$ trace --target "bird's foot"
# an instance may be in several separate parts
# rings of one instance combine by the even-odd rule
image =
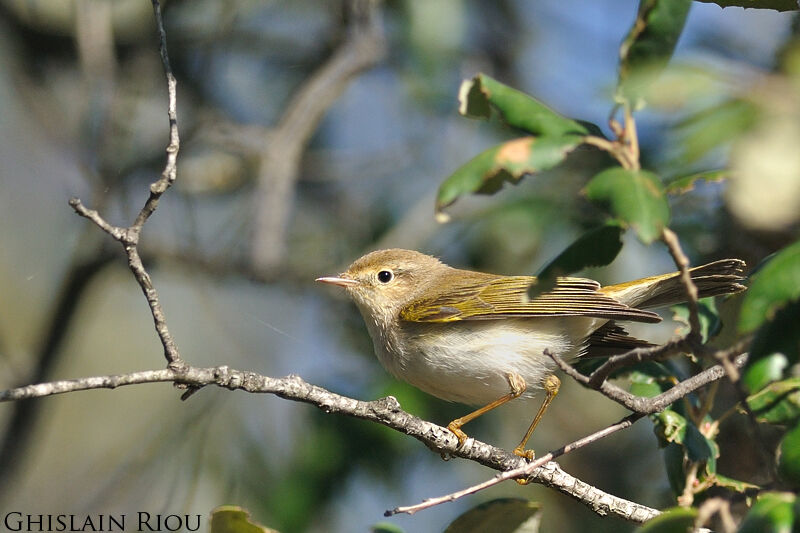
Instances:
[[[457,437],[458,441],[458,448],[461,448],[464,444],[467,438],[467,434],[460,429],[461,425],[456,422],[458,421],[452,421],[447,426],[450,431]]]
[[[535,450],[527,450],[520,446],[519,446],[513,450],[513,453],[518,456],[525,458],[529,462],[535,459]],[[527,485],[529,482],[527,478],[516,478],[515,481],[520,485]]]

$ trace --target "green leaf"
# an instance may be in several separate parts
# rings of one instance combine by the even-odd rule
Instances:
[[[715,337],[721,329],[722,325],[716,306],[715,299],[713,297],[702,299],[698,301],[698,317],[700,321],[702,342],[705,343],[711,338]],[[685,335],[690,331],[688,305],[684,304],[680,304],[670,308],[673,312],[673,319],[681,324],[679,331],[679,335]]]
[[[525,137],[516,139],[491,148],[483,152],[465,164],[445,180],[439,188],[436,203],[439,221],[446,221],[447,217],[441,211],[454,202],[460,196],[467,193],[492,194],[500,190],[505,182],[517,183],[524,175],[552,168],[560,163],[582,140],[581,136],[572,135],[561,137]]]
[[[541,518],[541,507],[539,503],[517,498],[500,498],[479,505],[467,511],[454,520],[446,529],[444,533],[481,533],[487,531],[503,533],[534,533],[538,531]]]
[[[210,533],[278,533],[277,530],[268,528],[251,520],[249,512],[239,506],[228,505],[218,507],[212,511],[211,518]]]
[[[663,411],[651,416],[654,423],[654,430],[662,445],[666,443],[673,443],[684,444],[687,428],[687,421],[682,415],[671,409],[666,409]]]
[[[386,522],[380,522],[373,525],[370,529],[370,533],[405,533],[404,529],[392,523]]]
[[[800,358],[800,330],[797,326],[800,322],[800,300],[790,303],[776,311],[772,317],[759,328],[750,348],[750,363],[755,364],[766,356],[777,353],[781,353],[792,363],[796,363]]]
[[[756,361],[747,367],[742,377],[742,381],[749,392],[753,393],[757,392],[770,383],[781,379],[784,371],[789,365],[788,359],[781,353],[774,353]]]
[[[785,424],[797,419],[800,415],[800,378],[790,378],[785,380],[772,383],[746,399],[747,404],[756,416],[757,421],[775,424]]]
[[[537,285],[531,288],[546,285],[547,280],[554,281],[556,277],[568,275],[588,267],[596,267],[608,265],[614,260],[622,247],[621,237],[624,230],[620,225],[612,222],[586,232],[543,268],[537,275],[538,281]]]
[[[687,423],[685,433],[684,444],[687,450],[688,459],[693,462],[702,462],[715,461],[717,454],[717,445],[705,437],[693,423]],[[715,469],[715,465],[711,465],[711,474]]]
[[[717,460],[720,456],[720,448],[718,444],[714,439],[703,436],[705,440],[711,451],[710,457],[705,461],[705,472],[706,476],[716,476],[717,470]]]
[[[734,479],[718,474],[714,475],[714,485],[731,490],[735,492],[744,493],[753,490],[758,490],[760,486]]]
[[[612,213],[635,230],[644,243],[649,244],[659,237],[669,220],[669,207],[663,192],[663,187],[657,176],[651,172],[640,170],[630,170],[619,167],[613,167],[599,173],[592,178],[584,190],[588,198],[594,202],[602,204],[608,204]]]
[[[683,493],[686,481],[686,477],[684,468],[685,448],[679,444],[673,443],[668,443],[664,450],[664,459],[665,467],[669,483],[672,490],[675,495],[679,495]]]
[[[770,492],[763,493],[741,523],[738,533],[787,533],[791,531],[794,521],[793,505],[795,498],[794,494]]]
[[[796,487],[800,486],[800,424],[798,424],[784,435],[779,447],[779,455],[777,467],[779,474],[783,480],[790,483]]]
[[[662,392],[662,389],[654,377],[640,371],[635,371],[630,374],[631,385],[630,390],[633,395],[644,397],[652,397],[656,396]]]
[[[665,187],[665,193],[673,195],[683,194],[692,191],[695,187],[696,182],[700,181],[709,183],[713,182],[716,183],[721,182],[728,178],[730,172],[726,169],[718,169],[695,173],[684,176],[680,176],[669,181]]]
[[[739,319],[739,331],[745,333],[754,331],[766,321],[773,317],[779,308],[791,301],[800,299],[800,241],[797,241],[774,255],[753,277],[753,281],[745,295]]]
[[[676,507],[666,510],[656,517],[649,521],[643,526],[635,531],[637,533],[684,533],[692,529],[693,524],[697,517],[697,509],[681,507]]]
[[[619,80],[617,90],[617,97],[632,102],[641,98],[645,88],[663,69],[671,57],[683,28],[692,0],[641,0],[636,19],[620,47]]]
[[[459,111],[463,116],[478,118],[489,118],[491,107],[495,108],[509,125],[527,131],[533,135],[552,136],[562,136],[568,134],[586,135],[590,131],[577,121],[564,117],[529,95],[505,85],[482,73],[473,78],[463,81],[459,90]]]

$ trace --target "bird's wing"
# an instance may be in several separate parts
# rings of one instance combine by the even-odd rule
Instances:
[[[558,278],[554,288],[533,298],[528,298],[528,289],[535,281],[534,277],[520,276],[510,277],[471,273],[455,285],[449,283],[442,290],[414,300],[400,311],[401,320],[416,322],[448,322],[464,320],[477,320],[511,318],[581,316],[645,322],[658,322],[662,319],[658,314],[630,307],[600,292],[600,284],[592,280],[579,278]]]

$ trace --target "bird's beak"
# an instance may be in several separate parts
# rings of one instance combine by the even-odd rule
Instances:
[[[315,281],[339,286],[347,288],[359,284],[356,280],[340,277],[319,277]]]

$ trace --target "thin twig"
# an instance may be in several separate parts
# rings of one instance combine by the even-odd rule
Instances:
[[[454,501],[462,497],[475,493],[511,479],[526,479],[557,457],[564,455],[608,436],[616,432],[629,427],[645,415],[635,413],[605,428],[564,446],[515,469],[504,471],[490,479],[483,482],[459,491],[439,497],[427,499],[421,503],[409,506],[399,507],[385,513],[386,516],[402,513],[411,514],[438,505]],[[633,522],[642,523],[660,514],[657,510],[632,502],[626,502],[626,519]]]
[[[583,138],[583,143],[594,146],[607,152],[618,161],[623,168],[627,169],[631,169],[635,166],[630,159],[627,147],[619,140],[610,141],[601,137],[600,137],[590,135]]]
[[[725,377],[726,373],[721,365],[715,365],[677,384],[668,390],[651,398],[636,396],[606,381],[594,388],[610,399],[624,406],[635,413],[646,414],[652,414],[666,409],[669,405],[693,392],[701,387]],[[551,357],[562,371],[583,385],[589,387],[589,378],[579,372],[573,367],[551,352],[545,349],[545,354]],[[738,369],[746,363],[747,356],[741,352],[745,349],[746,343],[741,342],[724,351],[738,354],[732,362]]]
[[[610,141],[604,138],[590,135],[583,138],[583,142],[596,147],[607,152],[612,153],[615,149],[615,145],[613,141]]]
[[[635,348],[623,354],[616,355],[608,358],[605,362],[590,374],[587,384],[590,388],[596,388],[608,378],[611,373],[618,369],[628,367],[635,364],[646,361],[655,361],[665,359],[673,355],[684,352],[687,347],[687,343],[685,339],[681,338],[667,342],[666,344],[658,346]]]
[[[711,498],[703,502],[700,506],[694,524],[694,528],[698,530],[709,522],[712,516],[716,513],[719,517],[723,533],[734,533],[737,528],[736,523],[731,515],[730,502],[720,497]]]
[[[676,500],[679,506],[684,507],[691,507],[695,497],[696,491],[697,475],[700,464],[699,462],[692,462],[685,475],[684,486],[683,492],[677,496]]]
[[[583,138],[583,142],[605,151],[615,158],[625,170],[640,170],[640,157],[638,136],[635,122],[629,106],[625,105],[624,110],[624,127],[614,118],[619,106],[614,106],[609,119],[609,126],[616,138],[612,141],[599,137],[590,135]]]
[[[159,0],[152,0],[159,39],[159,50],[164,71],[167,82],[168,98],[169,141],[166,149],[167,161],[160,179],[150,185],[150,196],[136,218],[130,229],[136,232],[138,241],[138,234],[146,221],[156,209],[160,198],[174,182],[177,176],[177,158],[180,146],[179,133],[177,119],[177,82],[173,74],[169,60],[167,49],[166,37]]]
[[[128,259],[128,265],[146,298],[154,320],[154,325],[163,346],[166,359],[171,368],[179,369],[185,365],[167,326],[165,315],[152,281],[142,262],[138,249],[139,238],[144,224],[156,210],[160,199],[177,178],[177,160],[180,144],[177,120],[177,83],[171,69],[167,52],[166,38],[159,1],[152,0],[158,32],[160,54],[167,82],[168,100],[169,143],[166,148],[167,161],[159,179],[151,184],[149,196],[132,225],[128,227],[120,227],[112,225],[101,216],[98,211],[85,207],[78,198],[72,198],[69,203],[76,213],[92,221],[101,229],[122,244]]]
[[[696,347],[701,346],[701,325],[699,320],[698,293],[697,287],[692,279],[689,269],[690,263],[688,258],[683,251],[676,234],[670,229],[666,227],[662,230],[661,237],[680,272],[680,278],[686,294],[689,317],[690,332],[686,338]]]
[[[118,227],[111,224],[104,219],[96,210],[85,207],[79,198],[74,197],[69,200],[69,205],[81,216],[91,221],[106,233],[116,240],[125,243],[128,239],[127,228]]]
[[[113,389],[121,386],[137,384],[174,381],[178,378],[174,370],[167,369],[136,372],[127,374],[86,377],[69,380],[63,380],[41,383],[0,391],[0,402],[15,401],[80,391],[99,389]]]
[[[628,149],[628,156],[631,163],[631,170],[640,170],[640,153],[637,129],[630,106],[627,103],[624,107],[624,121],[625,125],[623,142]]]

